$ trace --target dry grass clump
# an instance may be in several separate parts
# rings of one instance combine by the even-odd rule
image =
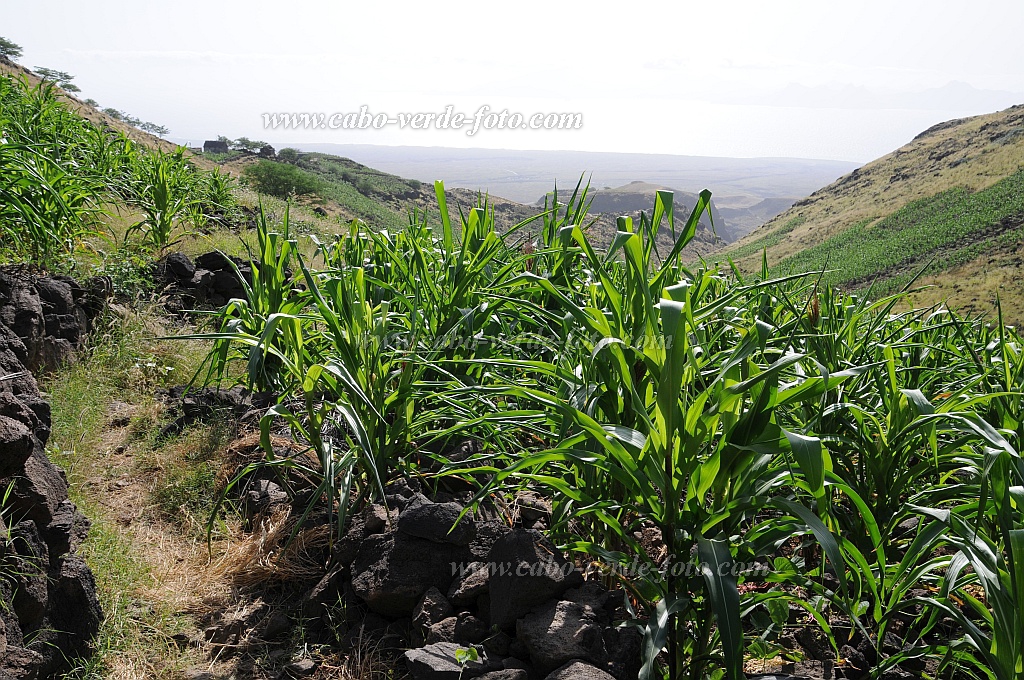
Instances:
[[[331,527],[326,525],[303,528],[295,532],[296,520],[292,518],[292,509],[288,506],[278,505],[254,521],[253,531],[242,535],[229,543],[224,553],[211,567],[211,573],[242,589],[265,587],[274,583],[300,582],[316,579],[322,575],[324,566],[322,556],[330,541]]]

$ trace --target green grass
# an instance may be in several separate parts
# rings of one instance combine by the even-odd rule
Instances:
[[[152,451],[147,456],[171,462],[158,476],[153,496],[164,516],[183,526],[202,527],[214,509],[217,497],[216,481],[223,452],[235,434],[233,427],[220,419],[210,423],[200,423],[187,429],[169,441],[152,440],[146,448]]]
[[[194,625],[190,616],[144,595],[156,579],[153,570],[140,555],[140,545],[126,537],[116,524],[102,518],[102,512],[91,499],[75,493],[72,499],[92,521],[88,539],[81,549],[81,553],[95,576],[101,604],[105,615],[96,644],[96,651],[90,659],[80,663],[64,677],[68,680],[95,680],[112,677],[124,677],[126,668],[142,674],[144,669],[159,667],[165,671],[176,666],[180,670],[198,661],[186,654],[172,641],[171,636],[189,631]]]

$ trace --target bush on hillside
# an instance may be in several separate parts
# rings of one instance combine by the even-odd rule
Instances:
[[[265,160],[261,160],[255,164],[247,166],[242,173],[243,178],[258,192],[281,198],[287,198],[294,195],[302,195],[316,192],[321,184],[320,180],[312,174],[288,164]]]

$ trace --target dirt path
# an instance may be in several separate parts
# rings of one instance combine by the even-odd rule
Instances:
[[[197,526],[177,526],[167,520],[154,498],[156,483],[164,471],[160,453],[149,449],[149,442],[132,430],[156,416],[156,408],[112,401],[106,408],[105,428],[93,447],[100,455],[77,457],[68,470],[73,493],[94,525],[84,550],[97,575],[107,615],[97,656],[83,672],[84,676],[124,679],[199,677],[196,670],[202,668],[215,673],[209,677],[229,677],[208,660],[207,650],[202,649],[203,634],[195,617],[208,609],[227,604],[231,594],[229,586],[212,573],[207,545],[197,537]]]

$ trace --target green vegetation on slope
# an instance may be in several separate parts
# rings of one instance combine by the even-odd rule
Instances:
[[[927,273],[943,271],[967,262],[981,254],[1007,243],[1015,242],[1024,237],[1024,171],[1020,171],[986,189],[973,193],[961,188],[954,188],[911,203],[880,221],[867,220],[857,224],[819,244],[783,260],[773,267],[774,272],[802,272],[830,269],[823,279],[830,284],[863,289],[873,283],[876,293],[884,294],[900,288],[912,279],[919,269],[928,266]]]
[[[415,180],[408,180],[366,167],[347,159],[320,153],[299,153],[293,166],[275,161],[261,161],[261,164],[272,164],[281,168],[294,167],[311,184],[315,181],[317,185],[311,190],[324,199],[335,202],[352,217],[361,219],[379,229],[400,229],[408,223],[408,211],[402,200],[420,199],[423,193],[421,183]]]
[[[995,318],[997,298],[1004,302],[1002,313],[1013,323],[1024,322],[1024,265],[1013,213],[1019,203],[1013,189],[1024,162],[1024,106],[1019,105],[995,113],[949,121],[926,130],[900,148],[856,170],[802,200],[741,241],[723,248],[719,259],[732,258],[741,272],[752,274],[761,271],[763,248],[772,271],[796,271],[812,266],[840,270],[828,279],[853,291],[877,280],[877,294],[899,289],[931,261],[935,261],[917,282],[928,288],[912,295],[915,304],[942,304]],[[799,217],[803,223],[779,237],[780,227]],[[1005,180],[1000,190],[1007,193],[1001,197],[987,191]],[[851,228],[859,230],[857,238],[842,235]],[[875,231],[888,226],[892,235]],[[945,223],[937,213],[947,212]]]
[[[60,100],[52,82],[31,86],[27,81],[0,75],[0,233],[5,237],[0,248],[0,261],[29,260],[49,268],[68,269],[73,263],[72,255],[86,237],[102,231],[101,217],[109,204],[123,204],[140,211],[144,217],[128,232],[140,235],[147,246],[158,249],[168,246],[176,229],[207,227],[211,221],[224,220],[234,207],[229,178],[218,173],[200,170],[184,157],[183,149],[172,153],[156,152],[130,141],[126,136],[101,129],[76,114]]]
[[[766,248],[776,245],[782,240],[785,235],[791,232],[806,221],[803,217],[798,216],[789,220],[781,226],[760,237],[741,246],[729,251],[728,255],[735,260],[754,254],[759,253]]]

